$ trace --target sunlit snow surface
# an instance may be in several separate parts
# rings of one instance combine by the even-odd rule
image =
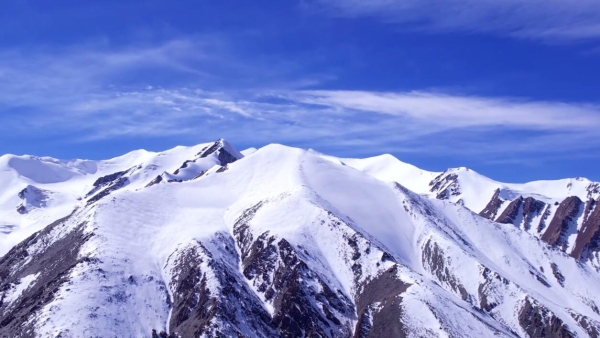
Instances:
[[[600,315],[594,311],[595,304],[600,304],[600,277],[593,267],[578,262],[512,225],[501,225],[482,218],[470,211],[479,211],[497,188],[539,196],[550,201],[565,197],[568,182],[570,191],[580,192],[576,181],[537,182],[520,185],[497,183],[467,169],[455,169],[463,186],[461,198],[466,207],[432,198],[428,183],[441,174],[427,172],[403,163],[388,155],[367,159],[338,159],[313,152],[277,145],[237,152],[227,145],[241,159],[222,168],[215,156],[199,159],[198,155],[209,143],[191,147],[178,147],[162,153],[138,151],[107,161],[61,161],[45,158],[6,156],[0,157],[0,225],[14,225],[14,230],[0,235],[0,253],[4,254],[14,245],[42,227],[76,210],[62,231],[52,235],[56,240],[81,223],[85,223],[85,232],[93,235],[79,254],[97,259],[103,276],[81,264],[71,272],[71,282],[60,287],[57,298],[35,315],[35,331],[41,337],[63,335],[75,337],[93,336],[148,337],[151,329],[166,330],[171,308],[167,300],[173,296],[174,254],[196,243],[203,243],[217,260],[222,253],[212,241],[218,233],[230,239],[234,234],[234,225],[245,211],[259,204],[263,205],[250,222],[253,234],[269,233],[309,252],[305,258],[322,279],[351,299],[361,292],[360,286],[396,263],[381,260],[382,253],[389,252],[399,267],[399,278],[411,285],[403,296],[403,321],[414,337],[430,336],[451,337],[525,336],[515,311],[530,296],[562,319],[574,333],[582,337],[588,336],[569,312],[573,311],[600,322]],[[95,203],[87,204],[85,196],[98,178],[134,168],[127,185]],[[17,196],[28,184],[53,193],[45,207],[21,215],[15,208],[23,201]],[[13,302],[37,277],[33,275],[4,293],[4,301]],[[428,263],[424,252],[434,247],[440,249],[443,267],[441,273]],[[351,262],[347,239],[354,235],[362,254],[356,262]],[[488,314],[475,309],[482,301],[482,284],[488,301],[498,303]],[[147,186],[156,177],[165,173],[170,177],[182,177],[184,181]],[[194,158],[194,174],[173,174],[183,163]],[[253,286],[249,284],[267,311],[273,312],[273,304]],[[552,263],[556,265],[566,278],[563,285],[554,277]],[[352,270],[353,263],[362,264],[362,276],[357,279]],[[216,279],[209,279],[207,287],[217,293],[220,287]],[[339,221],[341,227],[328,227],[323,224]],[[486,268],[497,278],[486,278]],[[357,319],[348,318],[349,325],[353,327]],[[319,285],[310,286],[318,291]]]

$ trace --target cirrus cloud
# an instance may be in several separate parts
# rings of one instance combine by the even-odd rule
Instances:
[[[600,38],[600,2],[593,0],[529,0],[525,1],[517,0],[377,0],[370,1],[350,0],[316,0],[314,2],[326,8],[332,15],[351,17],[378,17],[389,23],[410,24],[417,28],[438,32],[455,31],[489,33],[526,38],[531,38],[556,41],[591,39]]]

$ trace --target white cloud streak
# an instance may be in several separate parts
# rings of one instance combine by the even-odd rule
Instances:
[[[370,1],[352,0],[316,0],[317,4],[324,5],[333,15],[356,17],[362,16],[379,17],[388,22],[414,25],[422,29],[441,32],[450,31],[479,32],[556,41],[595,39],[600,37],[600,2],[593,0],[446,0],[374,0]]]
[[[441,93],[417,92],[393,93],[357,91],[307,91],[292,95],[293,99],[304,103],[328,106],[333,108],[350,109],[410,118],[416,121],[426,122],[432,126],[446,129],[485,126],[502,126],[550,130],[566,130],[596,128],[600,126],[600,106],[585,104],[569,104],[557,102],[530,101],[505,98],[486,98],[482,97],[449,95]]]
[[[257,145],[275,142],[330,151],[341,155],[360,156],[384,153],[419,152],[435,156],[456,154],[482,156],[494,160],[523,155],[574,157],[585,155],[600,148],[600,141],[596,136],[600,123],[600,105],[580,103],[545,102],[522,99],[482,97],[422,91],[416,92],[385,92],[287,89],[275,85],[244,88],[215,89],[214,82],[221,76],[203,71],[222,59],[236,63],[234,56],[218,57],[204,52],[206,43],[187,40],[177,40],[158,46],[113,51],[100,48],[77,48],[57,54],[42,52],[0,52],[0,131],[6,140],[17,140],[23,137],[60,137],[66,142],[99,141],[111,139],[168,137],[186,142],[199,142],[221,137]],[[165,73],[167,78],[191,75],[192,80],[155,87],[141,81],[117,85],[128,80],[123,74],[139,80],[136,72],[144,68],[144,74]],[[225,83],[236,79],[224,78]]]

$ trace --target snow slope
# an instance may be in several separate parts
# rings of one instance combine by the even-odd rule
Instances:
[[[76,209],[84,206],[97,193],[107,188],[111,188],[110,184],[94,186],[98,180],[122,172],[128,172],[123,177],[121,189],[136,190],[144,187],[159,176],[164,176],[176,180],[187,180],[215,166],[220,166],[219,153],[221,147],[238,159],[244,156],[233,149],[227,142],[220,140],[215,143],[200,144],[192,147],[178,147],[163,152],[135,151],[113,159],[98,161],[81,160],[63,161],[47,157],[5,155],[0,158],[0,255],[4,254],[13,246],[35,232],[52,222],[68,215]],[[202,152],[217,145],[207,157],[199,158]],[[188,167],[180,169],[186,160]],[[36,194],[31,191],[43,191]]]
[[[120,336],[129,337],[167,336],[326,337],[576,337],[597,336],[600,329],[600,288],[598,271],[590,264],[582,263],[513,225],[492,222],[451,201],[430,198],[395,182],[394,173],[426,182],[429,174],[386,157],[364,160],[337,160],[314,152],[277,145],[267,146],[243,156],[220,140],[215,145],[240,158],[225,164],[221,152],[201,157],[213,144],[149,155],[138,151],[135,158],[112,160],[111,176],[96,184],[97,194],[117,186],[100,200],[91,195],[71,215],[48,226],[14,248],[0,260],[0,333],[7,335],[27,334],[42,337]],[[174,173],[191,169],[196,175]]]
[[[365,159],[342,159],[321,155],[328,160],[350,166],[386,182],[397,182],[417,193],[433,198],[450,201],[462,205],[486,218],[502,223],[513,224],[532,235],[560,248],[575,258],[594,262],[595,266],[600,268],[600,256],[598,252],[600,245],[600,210],[596,211],[596,203],[600,196],[600,184],[583,178],[566,179],[551,181],[538,181],[521,184],[504,183],[495,181],[467,168],[451,168],[441,173],[425,171],[400,161],[389,154]]]

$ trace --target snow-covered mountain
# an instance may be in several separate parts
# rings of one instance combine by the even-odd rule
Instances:
[[[521,185],[497,183],[465,168],[438,173],[426,172],[387,155],[368,159],[341,159],[276,144],[240,152],[223,140],[191,147],[180,147],[161,153],[138,151],[107,161],[61,161],[48,158],[5,156],[0,160],[0,237],[0,337],[600,337],[600,275],[594,243],[598,230],[595,183],[583,180],[538,182]],[[579,256],[573,253],[584,237],[570,233],[576,229],[590,237]]]
[[[512,224],[579,260],[591,262],[596,268],[600,268],[600,208],[596,208],[600,193],[600,183],[583,178],[579,178],[550,181],[538,181],[521,184],[513,184],[497,182],[479,174],[469,168],[453,168],[441,173],[423,171],[409,164],[403,163],[389,154],[377,157],[365,159],[344,159],[339,161],[387,182],[397,182],[414,191],[427,196],[460,204],[484,217],[499,223]]]

